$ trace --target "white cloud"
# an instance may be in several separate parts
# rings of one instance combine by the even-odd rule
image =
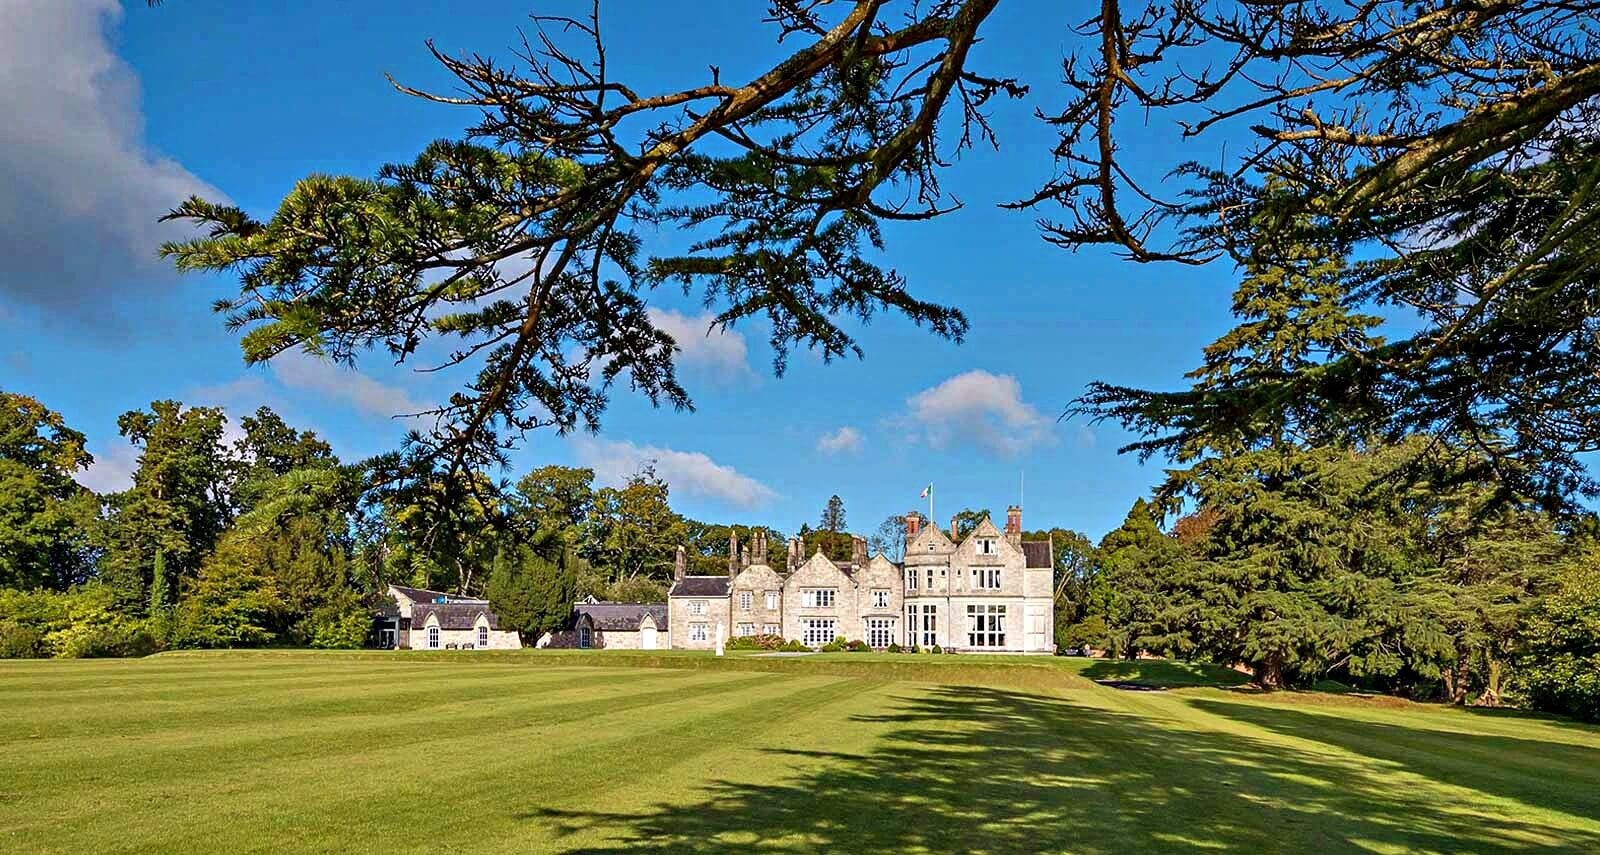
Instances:
[[[861,434],[855,427],[845,425],[830,433],[826,433],[819,438],[817,444],[817,449],[822,452],[831,454],[852,453],[859,453],[863,446],[863,438]]]
[[[692,316],[665,309],[651,307],[648,311],[650,321],[658,328],[672,337],[680,349],[677,359],[679,365],[701,370],[713,379],[728,381],[755,376],[748,364],[748,349],[743,336],[737,332],[713,327],[715,315],[709,312]]]
[[[382,383],[345,366],[297,351],[290,351],[275,357],[270,363],[274,378],[284,386],[316,393],[327,400],[347,404],[367,414],[385,416],[416,414],[428,409],[427,405],[417,402],[405,389]],[[251,378],[243,378],[240,382],[246,382]]]
[[[922,430],[924,440],[935,449],[957,444],[973,445],[1006,456],[1016,456],[1036,444],[1052,441],[1051,420],[1023,400],[1020,385],[1014,376],[993,374],[980,369],[956,375],[907,399],[910,421]]]
[[[79,484],[99,494],[105,494],[127,490],[133,483],[133,474],[137,469],[140,449],[125,440],[102,451],[91,451],[95,462],[86,469],[75,473],[74,478]]]
[[[158,223],[159,217],[192,193],[221,201],[226,198],[175,161],[150,150],[145,143],[138,77],[114,52],[106,33],[123,14],[116,0],[6,0],[0,27],[0,161],[0,293],[17,303],[42,308],[57,316],[99,322],[101,329],[117,317],[117,301],[141,298],[129,281],[171,280],[170,267],[156,256],[161,241],[191,233],[182,223]]]
[[[576,437],[573,448],[582,465],[595,469],[598,482],[614,485],[621,484],[647,464],[653,465],[657,475],[666,480],[673,492],[723,501],[741,508],[754,508],[770,502],[777,495],[772,489],[729,466],[717,463],[705,454],[646,445],[642,446],[626,441],[597,439],[592,437]]]

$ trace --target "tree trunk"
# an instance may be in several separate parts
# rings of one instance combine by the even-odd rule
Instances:
[[[1283,657],[1275,652],[1256,664],[1252,668],[1256,682],[1264,688],[1274,690],[1281,688],[1283,684]]]
[[[1468,666],[1466,654],[1462,647],[1457,645],[1454,665],[1445,671],[1447,688],[1449,695],[1449,702],[1454,705],[1464,705],[1466,700],[1468,679],[1470,670]]]
[[[1484,691],[1479,700],[1480,705],[1490,707],[1499,707],[1501,703],[1502,663],[1493,656],[1486,653],[1485,659],[1487,674],[1487,684]]]

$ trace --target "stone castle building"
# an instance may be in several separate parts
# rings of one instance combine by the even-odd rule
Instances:
[[[850,561],[832,561],[819,551],[806,559],[799,538],[791,538],[782,572],[766,564],[767,544],[761,531],[743,551],[731,536],[727,575],[686,575],[686,557],[680,549],[668,604],[668,646],[679,649],[713,649],[719,637],[778,635],[816,647],[838,638],[863,641],[878,650],[894,644],[970,652],[1053,653],[1053,548],[1049,541],[1025,542],[1021,539],[1021,508],[1012,506],[1003,531],[986,518],[961,540],[954,539],[955,519],[948,535],[913,512],[907,515],[905,559],[897,564],[880,555],[869,556],[865,539],[854,536]]]

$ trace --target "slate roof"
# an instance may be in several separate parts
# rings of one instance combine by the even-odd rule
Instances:
[[[1021,544],[1025,558],[1025,567],[1030,568],[1048,568],[1052,566],[1052,544],[1048,541],[1026,541]]]
[[[669,593],[670,597],[717,597],[728,596],[730,579],[726,576],[686,576],[675,583]]]
[[[430,615],[437,617],[440,628],[447,630],[462,630],[471,629],[475,624],[479,614],[487,615],[489,628],[498,631],[498,617],[489,609],[487,601],[478,601],[462,601],[447,603],[417,603],[413,610],[413,626],[419,628],[425,625]]]
[[[639,631],[644,617],[650,615],[658,629],[666,629],[668,619],[668,606],[664,603],[627,603],[602,601],[594,603],[580,603],[575,606],[575,612],[579,615],[587,615],[596,629],[608,631]]]
[[[397,585],[390,585],[395,591],[403,595],[415,603],[431,603],[440,598],[449,599],[453,598],[448,593],[434,590],[408,587]]]

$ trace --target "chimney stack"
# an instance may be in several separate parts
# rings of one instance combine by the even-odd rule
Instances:
[[[1013,546],[1020,546],[1022,532],[1021,517],[1021,507],[1017,505],[1008,506],[1005,530],[1005,535]]]
[[[801,552],[800,539],[792,535],[786,542],[787,548],[785,571],[786,574],[792,574],[798,566],[800,562],[800,550]]]
[[[852,555],[851,559],[852,563],[855,567],[864,567],[867,563],[867,544],[865,538],[859,535],[852,535],[851,543],[852,547]]]
[[[949,530],[950,534],[950,538],[952,542],[956,542],[959,540],[957,530],[958,516],[952,516]]]
[[[674,577],[675,581],[681,581],[686,574],[687,562],[686,548],[680,544],[676,549],[674,565]]]
[[[906,542],[908,544],[917,537],[920,531],[920,525],[921,519],[918,512],[912,511],[905,516],[906,534]]]
[[[737,536],[735,531],[730,526],[729,544],[728,569],[728,575],[731,577],[736,575],[738,571],[738,563],[739,549]]]

